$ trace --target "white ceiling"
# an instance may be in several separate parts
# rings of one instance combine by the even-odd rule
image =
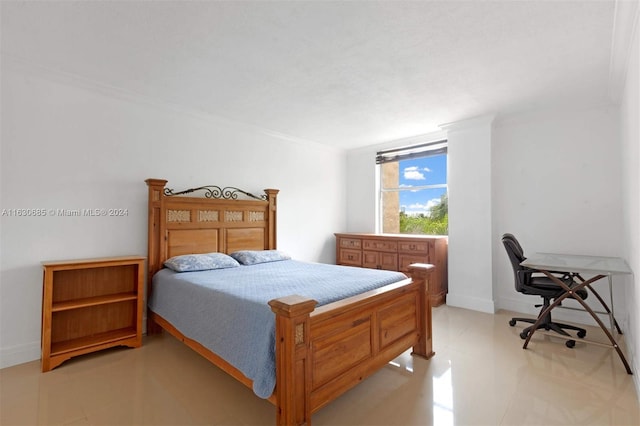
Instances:
[[[258,2],[184,1],[2,2],[2,54],[190,110],[238,121],[300,139],[347,148],[376,144],[438,130],[438,125],[490,113],[502,114],[556,105],[597,104],[608,101],[615,1],[414,1]]]

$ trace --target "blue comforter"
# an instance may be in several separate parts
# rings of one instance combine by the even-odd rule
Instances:
[[[197,272],[177,272],[164,268],[153,277],[153,291],[148,303],[151,310],[164,318],[186,336],[197,341],[241,371],[244,375],[253,381],[253,392],[260,397],[267,398],[273,393],[275,386],[275,316],[267,302],[276,298],[295,294],[311,298],[319,302],[318,306],[368,291],[407,278],[403,273],[288,260],[246,266]]]

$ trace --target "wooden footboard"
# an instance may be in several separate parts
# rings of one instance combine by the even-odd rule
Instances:
[[[276,389],[277,425],[299,425],[310,424],[311,414],[357,384],[409,348],[413,347],[413,354],[428,358],[434,355],[432,348],[431,311],[428,276],[433,269],[433,265],[415,264],[409,269],[413,278],[315,309],[316,301],[298,296],[291,296],[273,300],[269,303],[276,316],[276,368],[277,384]]]

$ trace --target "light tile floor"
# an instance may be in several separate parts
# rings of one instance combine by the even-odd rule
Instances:
[[[522,350],[521,326],[508,327],[512,313],[503,312],[493,315],[444,306],[434,309],[434,343],[435,357],[430,360],[415,358],[406,353],[358,386],[313,415],[314,425],[640,425],[640,407],[632,376],[627,374],[614,350],[578,343],[574,349],[566,348],[562,340],[536,335],[527,350]],[[36,361],[0,370],[0,425],[62,424],[67,425],[242,425],[275,424],[275,408],[169,335],[148,337],[141,349],[118,348],[76,358],[47,373],[42,374]],[[589,328],[589,334],[599,333],[597,329]]]

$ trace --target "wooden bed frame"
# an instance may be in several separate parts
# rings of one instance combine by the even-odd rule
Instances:
[[[411,278],[371,291],[316,308],[317,301],[295,295],[288,295],[268,302],[276,317],[276,389],[269,399],[276,407],[276,424],[281,425],[309,425],[313,413],[384,366],[409,348],[413,348],[413,354],[429,359],[434,355],[432,348],[432,325],[429,280],[433,265],[415,264],[410,267]],[[147,179],[149,216],[148,229],[148,296],[153,291],[152,278],[168,258],[181,254],[215,252],[230,253],[237,250],[276,249],[276,201],[278,190],[266,188],[265,195],[257,197],[235,188],[204,187],[191,189],[177,193],[165,188],[167,180]],[[166,320],[149,310],[148,315],[148,333],[159,332],[162,328],[250,388],[253,383],[237,369],[201,344],[185,336]],[[183,196],[199,190],[206,191],[205,198]],[[251,199],[236,199],[240,193]]]

